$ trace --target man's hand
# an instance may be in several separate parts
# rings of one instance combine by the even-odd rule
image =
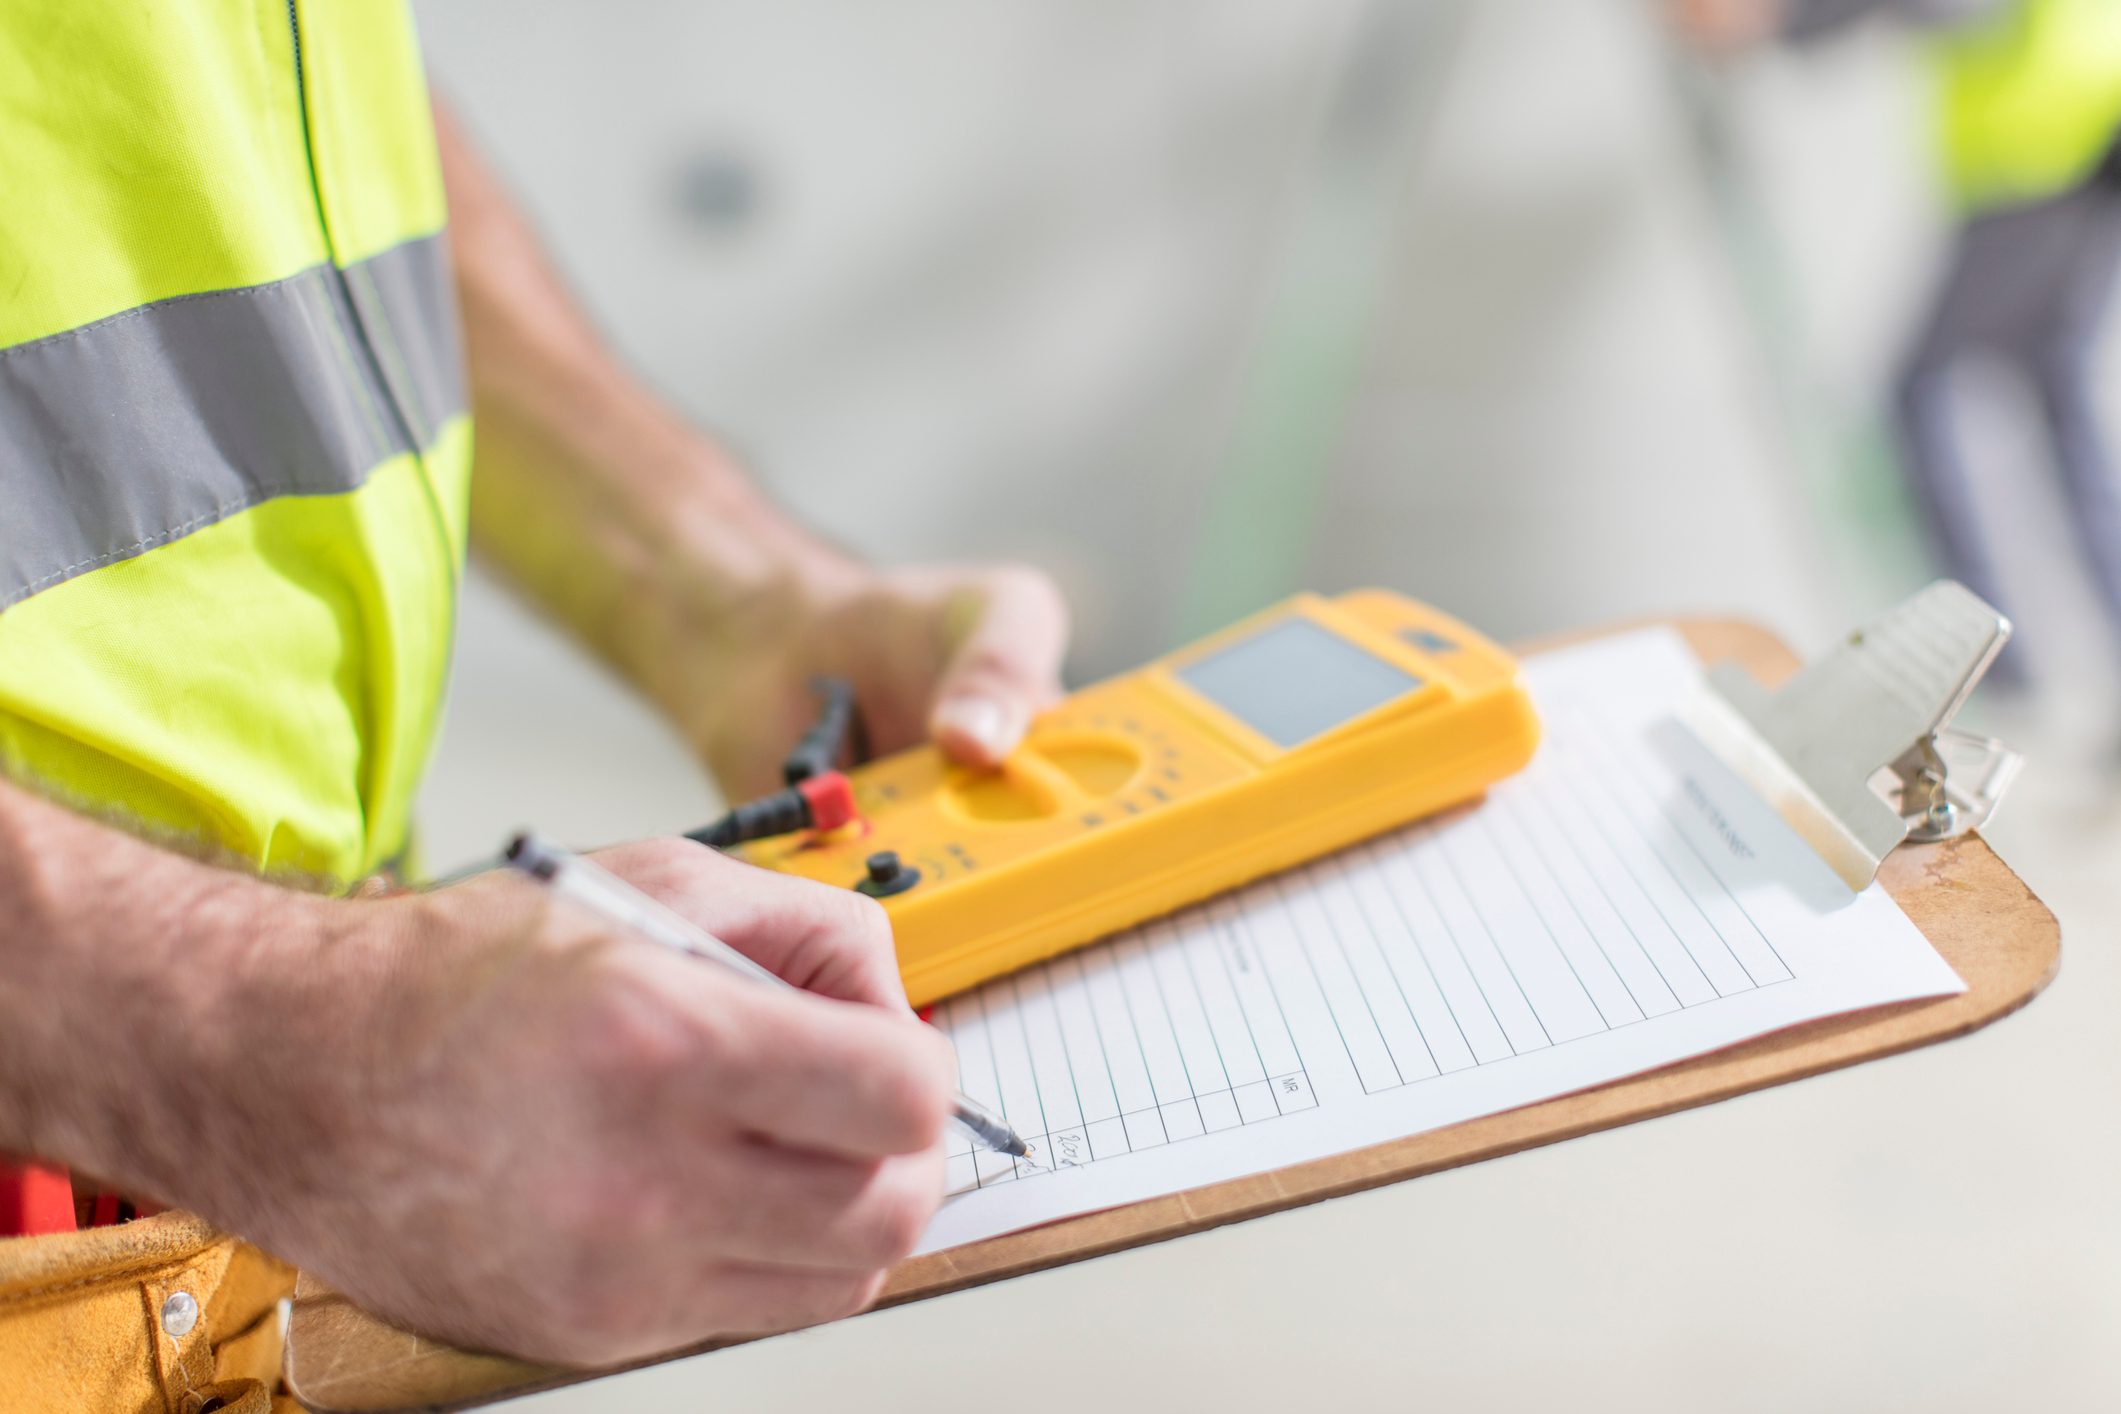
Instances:
[[[1049,578],[1022,567],[984,569],[925,568],[855,576],[841,588],[792,594],[738,613],[726,629],[712,635],[718,651],[698,653],[674,697],[666,691],[664,706],[684,727],[732,800],[747,798],[780,785],[777,765],[817,713],[812,680],[821,673],[850,680],[867,745],[873,753],[892,751],[931,737],[954,758],[975,765],[995,765],[1018,743],[1034,714],[1058,698],[1068,622],[1065,603]],[[681,646],[674,656],[681,665],[688,659]]]
[[[292,893],[157,850],[0,785],[0,1149],[42,1155],[145,1196],[190,1208],[312,1272],[388,1319],[459,1342],[567,1364],[615,1363],[714,1337],[812,1324],[860,1309],[918,1238],[942,1193],[941,1137],[955,1068],[946,1043],[907,1012],[881,910],[864,896],[758,870],[680,840],[625,845],[595,858],[813,994],[779,991],[605,928],[523,878],[493,874],[432,894],[354,903]]]
[[[886,1267],[909,1253],[942,1195],[941,1138],[956,1067],[945,1042],[906,1011],[882,911],[862,896],[756,870],[685,842],[650,842],[602,852],[597,860],[814,994],[783,993],[608,930],[517,877],[489,876],[418,900],[366,905],[401,929],[389,963],[305,1068],[330,1102],[289,1164],[294,1179],[245,1230],[386,1317],[471,1344],[570,1363],[609,1364],[713,1337],[809,1325],[858,1311],[874,1298]],[[251,1081],[285,1083],[286,1067]]]

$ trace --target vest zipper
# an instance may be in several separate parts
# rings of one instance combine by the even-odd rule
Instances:
[[[454,541],[427,465],[426,453],[397,392],[385,374],[365,320],[343,269],[339,266],[324,203],[308,106],[297,0],[286,0],[285,7],[290,35],[299,119],[314,211],[325,246],[327,276],[336,286],[349,316],[357,348],[392,420],[410,451],[448,591],[440,641],[441,677],[429,732],[438,732],[440,723],[440,696],[453,657],[458,618],[460,581]],[[402,855],[407,843],[402,840],[390,846]]]
[[[327,277],[335,283],[349,313],[358,348],[393,422],[413,456],[448,581],[455,590],[457,577],[454,548],[440,500],[425,466],[425,451],[396,390],[385,374],[365,319],[343,270],[339,267],[325,209],[307,106],[306,84],[296,0],[286,2],[304,150],[314,208],[327,253]],[[454,641],[454,607],[448,637]]]

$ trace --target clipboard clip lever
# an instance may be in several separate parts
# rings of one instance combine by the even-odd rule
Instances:
[[[1955,730],[1948,725],[2009,637],[2012,625],[2000,613],[1958,582],[1940,579],[1847,637],[1772,693],[1734,663],[1714,667],[1681,715],[1699,738],[1772,806],[1857,891],[1871,883],[1887,854],[1904,840],[1936,843],[1977,829],[1992,816],[2024,758],[1998,740]]]

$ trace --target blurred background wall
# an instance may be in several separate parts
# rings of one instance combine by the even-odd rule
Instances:
[[[421,21],[436,80],[511,178],[587,301],[626,354],[681,405],[746,449],[762,482],[810,521],[879,560],[1024,557],[1058,574],[1078,609],[1077,678],[1124,667],[1297,586],[1395,585],[1509,638],[1658,613],[1747,613],[1807,645],[1926,578],[1875,408],[1937,254],[1940,228],[1918,83],[1901,37],[1882,29],[1803,56],[1774,51],[1719,72],[1680,54],[1647,0],[1014,0],[422,1]],[[485,585],[467,603],[450,729],[424,811],[433,862],[464,858],[524,819],[592,839],[696,823],[710,788],[658,725]]]

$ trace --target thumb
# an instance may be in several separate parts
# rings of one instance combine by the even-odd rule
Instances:
[[[989,572],[961,591],[951,610],[965,625],[952,634],[958,640],[938,682],[929,719],[931,737],[953,758],[971,765],[996,765],[1018,744],[1034,713],[1061,695],[1059,671],[1069,628],[1066,603],[1052,580],[1034,569],[1010,568]]]

